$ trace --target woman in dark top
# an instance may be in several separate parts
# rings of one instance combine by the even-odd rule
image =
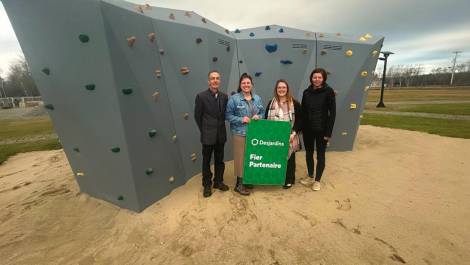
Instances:
[[[300,103],[293,98],[290,92],[288,82],[280,78],[276,83],[274,90],[274,98],[270,100],[266,108],[265,119],[279,121],[288,121],[291,125],[290,144],[289,149],[285,184],[282,186],[286,189],[290,188],[295,182],[295,152],[300,149],[300,142],[297,133],[301,133],[301,108]]]
[[[327,73],[323,68],[318,68],[313,70],[310,76],[311,85],[303,92],[302,103],[303,131],[303,136],[306,153],[306,161],[308,172],[308,176],[300,181],[303,185],[312,185],[313,191],[318,191],[321,187],[320,182],[325,166],[325,153],[327,144],[331,137],[336,115],[336,106],[335,91],[326,83],[327,77]],[[315,178],[314,178],[314,167],[313,154],[315,146],[317,150],[317,162]]]

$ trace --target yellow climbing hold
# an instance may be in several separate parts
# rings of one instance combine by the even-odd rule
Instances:
[[[348,133],[346,132],[342,132],[341,135],[344,136],[348,135]]]
[[[350,104],[350,109],[356,109],[357,108],[357,104],[353,103]]]
[[[368,33],[363,36],[365,39],[371,39],[373,36],[370,34]]]
[[[184,119],[187,120],[189,119],[189,113],[184,113],[183,116]]]
[[[362,71],[361,74],[362,77],[367,77],[368,76],[368,72],[366,71]]]
[[[373,56],[378,56],[379,52],[376,50],[375,49],[372,53]]]
[[[170,183],[174,182],[175,178],[174,176],[170,176],[168,180],[169,180]]]
[[[197,160],[197,157],[195,153],[194,153],[192,154],[191,155],[191,159],[193,162]]]
[[[161,76],[161,70],[157,69],[155,70],[155,74],[159,79]]]
[[[136,37],[132,36],[128,38],[127,39],[128,45],[129,47],[133,47],[134,44],[136,40]]]
[[[82,172],[77,172],[77,176],[81,176],[79,177],[84,176],[86,175]]]
[[[346,56],[351,57],[353,55],[353,51],[351,50],[347,50],[345,53]]]
[[[190,72],[189,68],[187,67],[181,67],[180,70],[181,74],[186,75]]]
[[[154,42],[156,35],[153,31],[152,33],[150,33],[147,35],[150,42]]]
[[[159,98],[160,94],[160,93],[161,92],[157,91],[153,93],[152,96],[154,99],[155,100],[157,100]]]

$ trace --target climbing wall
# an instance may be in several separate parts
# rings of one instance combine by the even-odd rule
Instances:
[[[328,82],[337,92],[338,115],[330,150],[351,150],[359,123],[359,116],[363,108],[371,73],[375,67],[383,39],[368,35],[358,36],[318,33],[273,25],[249,29],[230,31],[193,12],[133,4],[119,0],[2,0],[45,103],[81,191],[133,211],[140,211],[165,196],[201,170],[201,149],[198,130],[193,118],[194,100],[197,93],[207,88],[207,72],[217,69],[222,75],[221,89],[229,94],[237,89],[240,74],[246,72],[254,76],[255,90],[262,98],[265,104],[272,98],[275,81],[280,78],[286,79],[299,100],[303,90],[309,85],[308,77],[312,69],[318,66],[326,68],[330,74]],[[231,160],[231,143],[226,144],[226,158]]]

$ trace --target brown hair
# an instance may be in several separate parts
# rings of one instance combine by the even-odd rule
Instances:
[[[216,70],[211,70],[208,74],[208,79],[212,73],[218,73],[219,75],[220,76],[221,76],[220,72],[219,72]]]
[[[283,79],[280,79],[276,81],[276,84],[274,88],[274,96],[278,102],[280,102],[279,97],[277,93],[277,88],[280,82],[281,83],[285,83],[287,87],[287,95],[286,93],[287,102],[290,104],[294,99],[290,91],[289,85],[287,81]]]
[[[313,85],[312,79],[314,74],[316,73],[320,73],[322,75],[323,79],[322,87],[326,82],[327,80],[327,71],[325,69],[321,68],[316,68],[311,72],[309,82]]]
[[[239,93],[242,91],[241,86],[241,82],[244,80],[242,79],[248,78],[251,82],[253,87],[253,84],[254,86],[252,78],[249,74],[245,73],[243,73],[240,78],[239,81],[239,85],[237,91]]]

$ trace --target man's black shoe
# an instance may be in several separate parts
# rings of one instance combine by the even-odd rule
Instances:
[[[210,197],[212,195],[212,191],[210,186],[205,186],[203,192],[203,196],[206,197]]]
[[[214,189],[217,189],[223,191],[228,191],[229,189],[229,187],[225,184],[222,182],[220,183],[215,183],[213,186]]]

